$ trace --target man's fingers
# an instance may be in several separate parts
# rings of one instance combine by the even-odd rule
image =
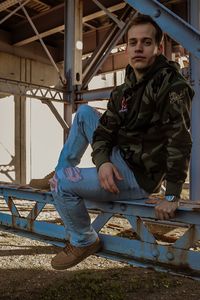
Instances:
[[[123,180],[123,178],[121,174],[115,166],[113,166],[113,171],[116,178],[116,179],[121,180]]]
[[[122,178],[120,174],[113,164],[109,162],[102,164],[99,169],[99,179],[101,187],[108,191],[112,193],[119,193],[119,190],[115,182],[114,178],[116,178],[116,176],[121,180]]]
[[[114,178],[109,177],[105,177],[100,179],[100,183],[101,187],[110,192],[115,193],[119,193],[119,191],[113,179]]]
[[[155,207],[155,212],[156,218],[163,220],[167,220],[175,217],[175,212],[178,206],[178,203],[169,203],[165,201],[162,201],[160,204]]]
[[[110,176],[108,179],[108,184],[111,192],[115,193],[119,193],[119,190],[114,181],[113,177],[111,178]]]

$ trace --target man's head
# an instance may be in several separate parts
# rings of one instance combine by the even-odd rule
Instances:
[[[154,63],[156,56],[160,55],[162,51],[162,43],[161,45],[163,35],[162,31],[159,26],[155,23],[151,17],[146,15],[140,15],[134,19],[131,25],[128,30],[127,35],[127,52],[129,60],[129,63],[133,68],[135,72],[138,79],[143,76],[147,69]]]

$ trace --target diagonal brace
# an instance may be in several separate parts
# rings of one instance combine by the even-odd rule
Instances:
[[[173,245],[173,248],[188,249],[194,246],[196,242],[200,240],[200,226],[196,225],[191,225],[188,230],[184,233],[184,235],[177,240]]]
[[[141,241],[148,242],[148,243],[152,243],[156,244],[157,243],[155,237],[151,234],[153,233],[149,232],[141,218],[137,216],[133,216],[128,215],[124,216],[129,222],[131,225],[133,229],[137,234],[140,237]]]
[[[113,215],[112,213],[102,213],[104,212],[100,213],[92,223],[92,225],[95,230],[95,231],[99,232],[103,227],[109,220]]]
[[[16,206],[13,201],[12,197],[8,196],[4,196],[4,198],[7,204],[9,209],[13,216],[21,217],[20,216],[20,215]]]

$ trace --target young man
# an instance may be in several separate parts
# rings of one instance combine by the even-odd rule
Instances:
[[[129,60],[129,65],[127,66],[125,83],[114,90],[111,95],[107,110],[100,119],[92,108],[83,107],[77,114],[68,139],[61,153],[55,176],[51,181],[51,187],[57,209],[64,223],[69,241],[64,249],[53,258],[51,267],[62,270],[70,268],[100,249],[101,245],[97,234],[91,225],[89,216],[83,199],[91,199],[103,201],[110,201],[146,198],[150,193],[159,192],[162,181],[166,179],[166,197],[155,208],[156,217],[160,219],[168,219],[174,216],[175,211],[179,204],[179,198],[187,172],[191,148],[191,138],[189,134],[191,101],[193,91],[178,71],[176,64],[168,61],[162,54],[162,31],[150,17],[142,15],[136,18],[128,31],[127,53]],[[82,169],[75,167],[87,145],[92,140],[93,151],[92,155],[96,168]],[[86,109],[87,118],[83,117]]]

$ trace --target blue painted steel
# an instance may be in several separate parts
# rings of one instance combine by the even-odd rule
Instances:
[[[64,239],[64,228],[65,227],[54,224],[48,222],[40,221],[31,221],[25,218],[21,217],[15,217],[15,216],[0,212],[0,224],[5,226],[10,227],[17,229],[21,229],[22,230],[27,231],[41,235],[45,238],[46,237],[50,238],[49,237],[57,239]]]
[[[95,202],[87,200],[86,204],[87,204],[88,209],[99,209],[103,211],[117,213],[119,213],[123,215],[130,215],[139,216],[142,218],[156,219],[154,209],[154,205],[146,204],[145,205],[145,200],[140,200],[132,202],[131,201],[127,202],[124,201],[123,204],[119,202],[109,203]],[[181,222],[185,224],[195,224],[199,225],[200,223],[200,211],[196,210],[195,209],[194,211],[192,207],[181,207],[177,210],[176,217],[171,221]],[[125,212],[124,209],[124,205],[125,207]]]
[[[111,93],[114,88],[115,87],[107,87],[109,88],[105,88],[96,90],[89,90],[81,91],[81,94],[77,94],[77,97],[84,100],[85,101],[92,101],[96,100],[109,99]]]
[[[169,245],[158,245],[147,243],[142,242],[137,240],[132,240],[120,237],[103,235],[100,235],[100,237],[103,241],[103,245],[104,247],[103,251],[104,255],[107,252],[115,256],[120,260],[120,258],[127,257],[127,261],[130,262],[134,260],[142,262],[148,264],[148,263],[160,265],[164,265],[169,268],[177,268],[177,272],[182,271],[192,270],[200,273],[200,253],[196,251],[180,249],[175,249]]]
[[[195,201],[199,200],[200,190],[199,177],[200,179],[200,141],[199,137],[200,125],[200,117],[199,119],[200,113],[200,61],[195,58],[195,57],[191,55],[190,60],[190,71],[191,83],[195,91],[195,94],[192,105],[192,133],[193,145],[192,149],[191,170],[190,174],[191,176],[190,185],[191,183],[190,189],[191,193],[190,198]],[[200,0],[191,0],[190,3],[190,14],[191,24],[200,30]],[[200,41],[199,46],[200,48]]]
[[[110,213],[100,213],[95,219],[92,224],[93,224],[93,228],[94,228],[96,232],[99,232],[102,228],[109,220],[112,216],[114,214]]]
[[[5,199],[5,200],[11,213],[16,216],[19,216],[19,213],[11,197],[7,196],[3,198]]]
[[[35,220],[40,213],[42,211],[46,204],[44,203],[36,202],[34,206],[31,211],[27,217],[27,219],[30,219]]]
[[[156,240],[152,234],[148,231],[143,222],[141,219],[141,218],[135,216],[131,216],[127,215],[129,216],[125,216],[131,225],[133,229],[141,239],[142,241],[152,243],[156,243]]]
[[[200,32],[182,19],[156,0],[124,0],[134,8],[144,14],[150,15],[159,25],[163,30],[163,31],[167,32],[170,36],[198,58],[200,58]],[[200,11],[195,11],[198,13]]]
[[[121,261],[125,261],[131,264],[143,264],[151,266],[159,267],[189,274],[194,271],[200,279],[200,252],[191,250],[190,247],[193,241],[195,242],[200,239],[200,205],[193,204],[178,208],[177,217],[172,222],[176,221],[186,224],[190,224],[194,229],[189,229],[187,233],[178,241],[173,244],[161,244],[155,240],[153,235],[145,227],[141,218],[155,219],[154,210],[154,205],[146,204],[145,199],[132,202],[115,203],[109,202],[98,202],[86,201],[87,207],[100,209],[101,213],[93,222],[95,228],[99,231],[110,218],[115,215],[122,215],[129,221],[132,226],[133,231],[135,231],[141,240],[131,239],[121,236],[112,236],[108,234],[100,234],[104,247],[102,252],[98,255],[110,258],[110,257]],[[0,212],[0,225],[5,227],[14,228],[23,232],[28,232],[35,238],[36,234],[45,241],[62,246],[64,244],[65,232],[64,227],[60,225],[52,224],[48,222],[34,220],[35,214],[32,219],[28,218],[19,217]],[[3,197],[14,197],[17,199],[25,199],[38,202],[40,208],[47,203],[53,204],[53,199],[51,193],[47,193],[31,190],[21,190],[9,187],[8,188],[0,186],[0,194]]]
[[[192,225],[185,233],[182,237],[177,240],[173,245],[174,248],[187,249],[194,247],[195,243],[200,240],[200,226],[194,226]]]

